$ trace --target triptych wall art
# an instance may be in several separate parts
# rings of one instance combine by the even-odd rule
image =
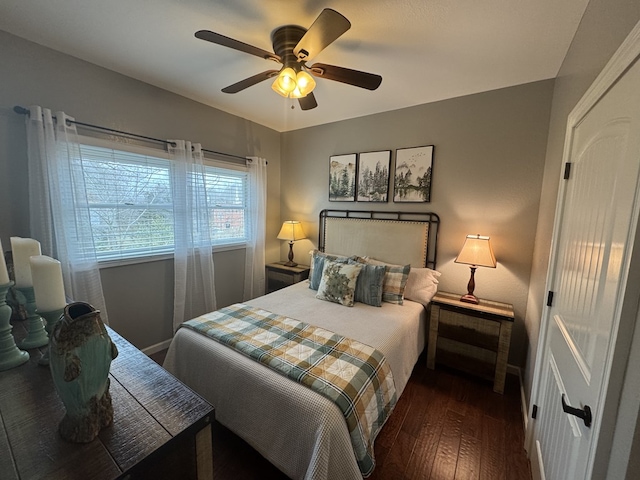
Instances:
[[[391,150],[368,152],[330,156],[329,201],[346,202],[388,202],[389,198],[391,165],[392,153]],[[395,157],[395,168],[393,180],[393,201],[397,203],[421,203],[430,202],[432,179],[433,155],[434,145],[397,149]]]

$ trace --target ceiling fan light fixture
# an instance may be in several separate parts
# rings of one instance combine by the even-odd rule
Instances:
[[[312,76],[305,71],[301,70],[296,73],[295,69],[291,67],[286,67],[281,70],[272,85],[273,90],[280,95],[286,98],[302,98],[312,92],[316,85],[316,83]]]
[[[290,93],[289,97],[291,98],[295,98],[297,99],[306,96],[306,94],[303,94],[297,85],[296,88]]]
[[[303,70],[300,70],[297,74],[296,78],[297,82],[297,89],[300,93],[302,97],[303,97],[310,93],[315,89],[316,83],[314,79],[310,74]]]
[[[287,67],[282,69],[276,78],[272,85],[273,90],[284,97],[288,97],[295,89],[297,84],[296,79],[296,73],[294,69],[290,67]]]

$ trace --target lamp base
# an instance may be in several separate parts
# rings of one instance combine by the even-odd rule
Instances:
[[[293,241],[289,241],[289,246],[288,261],[284,263],[284,266],[293,267],[297,266],[298,264],[297,263],[293,261],[294,256],[293,249]]]
[[[474,277],[475,271],[477,267],[471,265],[470,270],[471,275],[467,287],[468,292],[460,298],[461,303],[462,302],[473,304],[478,304],[479,302],[477,298],[473,294],[475,287],[475,282]]]
[[[466,294],[460,298],[461,303],[462,302],[474,304],[479,304],[479,300],[474,295]]]

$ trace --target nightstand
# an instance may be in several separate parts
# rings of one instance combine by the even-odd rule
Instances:
[[[266,265],[266,274],[267,294],[302,281],[309,277],[310,267],[306,265],[298,265],[294,267],[285,266],[283,261]]]
[[[507,361],[512,327],[514,320],[513,305],[481,299],[478,305],[461,302],[459,294],[439,292],[433,298],[430,305],[429,339],[427,357],[427,367],[434,370],[436,362],[486,378],[493,381],[493,391],[503,394],[506,375]]]

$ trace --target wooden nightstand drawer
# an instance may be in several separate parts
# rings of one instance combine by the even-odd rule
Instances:
[[[497,351],[500,328],[500,323],[488,321],[480,318],[472,317],[455,312],[441,309],[440,313],[438,333],[439,340],[442,337],[457,340],[468,345],[472,345],[494,351]]]

